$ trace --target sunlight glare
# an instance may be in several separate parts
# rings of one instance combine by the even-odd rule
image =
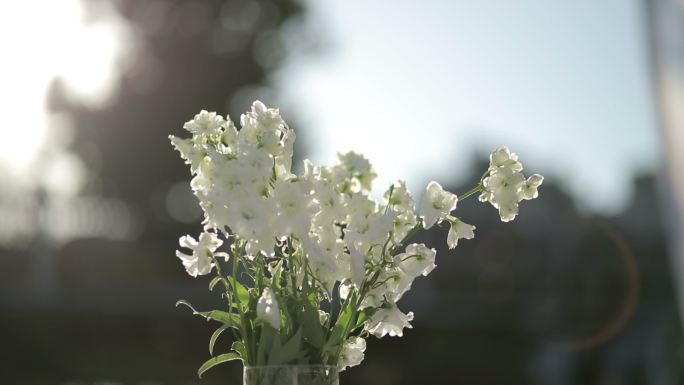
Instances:
[[[46,131],[49,127],[49,115],[46,104],[46,93],[52,81],[58,77],[63,79],[71,97],[78,98],[80,102],[90,105],[100,105],[110,98],[115,85],[116,58],[121,55],[120,32],[122,28],[116,28],[117,23],[85,22],[83,5],[80,0],[69,0],[57,1],[43,0],[4,2],[0,4],[0,45],[3,49],[4,57],[0,80],[0,111],[3,117],[3,123],[0,127],[0,166],[18,177],[34,178],[27,173],[41,148],[51,144],[45,143]]]

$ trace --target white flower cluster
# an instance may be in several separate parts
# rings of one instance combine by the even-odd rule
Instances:
[[[180,246],[192,250],[192,254],[188,255],[180,251],[176,251],[177,258],[181,259],[182,263],[189,275],[196,277],[199,275],[205,275],[211,272],[214,265],[212,258],[222,256],[227,257],[227,253],[216,253],[217,248],[222,245],[223,241],[218,238],[214,233],[204,232],[200,234],[199,241],[188,235],[181,237],[179,241]]]
[[[258,101],[239,119],[242,127],[239,131],[229,117],[224,118],[212,112],[202,111],[183,127],[193,135],[188,140],[170,136],[172,143],[190,166],[193,177],[191,185],[205,214],[205,230],[196,241],[190,236],[181,237],[181,246],[192,249],[192,255],[177,252],[189,274],[195,276],[211,273],[217,256],[227,256],[215,252],[221,244],[217,234],[243,242],[245,258],[252,261],[262,258],[271,268],[276,264],[286,242],[290,250],[288,254],[294,260],[300,286],[305,272],[312,276],[311,284],[330,298],[337,287],[342,300],[357,301],[359,311],[367,309],[369,316],[363,326],[364,334],[400,336],[413,318],[413,313],[403,314],[395,304],[410,289],[414,279],[429,274],[435,267],[435,250],[421,244],[410,244],[401,252],[402,245],[420,228],[428,229],[446,220],[450,225],[447,241],[449,248],[455,247],[459,239],[472,239],[474,227],[451,215],[459,199],[435,182],[428,183],[418,207],[403,181],[395,182],[387,191],[381,203],[369,197],[372,181],[376,176],[368,160],[355,152],[340,153],[332,166],[318,166],[305,159],[303,175],[294,175],[291,170],[295,134],[284,122],[277,109],[268,108]],[[502,148],[493,153],[489,176],[483,180],[481,200],[490,202],[498,209],[504,222],[514,218],[519,200],[535,198],[542,177],[535,175],[526,180],[519,172],[522,168],[515,155]],[[277,296],[269,287],[261,292],[256,309],[257,318],[279,330],[281,323],[281,313]],[[361,363],[366,342],[358,336],[349,336],[342,346],[339,361],[342,368]],[[321,322],[333,316],[321,311]]]
[[[538,194],[537,188],[543,183],[543,177],[538,174],[534,174],[526,179],[522,172],[523,166],[518,160],[517,154],[511,153],[507,147],[503,146],[491,153],[490,158],[489,174],[483,181],[484,190],[479,197],[480,202],[490,202],[494,207],[498,209],[502,221],[507,222],[512,220],[517,216],[519,209],[518,204],[523,200],[529,200],[537,198]]]

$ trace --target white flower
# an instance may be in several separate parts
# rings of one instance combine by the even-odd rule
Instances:
[[[345,194],[346,200],[344,204],[346,216],[346,226],[344,230],[344,241],[348,248],[356,248],[364,254],[372,244],[383,244],[393,225],[393,218],[378,213],[377,207],[377,203],[368,196],[362,193],[352,193],[351,196]]]
[[[449,220],[451,225],[448,233],[447,242],[448,247],[452,249],[456,247],[459,239],[472,239],[474,235],[475,226],[462,222],[459,218],[454,218]]]
[[[195,115],[194,119],[185,123],[183,128],[192,133],[196,137],[202,140],[208,136],[213,136],[221,134],[221,128],[225,122],[222,116],[216,114],[216,112],[207,112],[206,110],[202,110],[199,114]]]
[[[377,174],[372,169],[370,162],[364,156],[353,151],[350,151],[346,153],[338,153],[337,155],[341,165],[348,174],[347,178],[353,178],[360,186],[352,186],[352,191],[356,192],[361,189],[366,190],[370,190],[372,187],[372,181],[376,178]]]
[[[360,337],[352,337],[343,343],[343,345],[340,354],[338,365],[340,371],[344,370],[348,367],[352,367],[360,364],[364,358],[364,352],[366,348],[366,340]]]
[[[432,181],[427,186],[420,203],[420,215],[423,220],[425,229],[428,229],[447,215],[456,208],[458,198],[456,195],[444,190],[439,183]]]
[[[242,178],[247,179],[251,178],[262,180],[270,178],[273,172],[273,157],[266,149],[261,148],[259,149],[253,149],[248,152],[241,154],[238,159],[238,164],[243,167],[242,171],[246,174]],[[250,175],[254,173],[254,176]]]
[[[377,211],[377,205],[369,196],[361,193],[354,193],[350,196],[345,194],[346,200],[344,203],[346,210],[347,219],[346,220],[349,226],[353,228],[353,231],[364,232],[367,225],[366,217]],[[356,223],[360,223],[357,227]]]
[[[318,312],[319,319],[319,323],[322,325],[325,325],[326,323],[330,318],[330,314],[324,311],[319,309]]]
[[[518,213],[519,209],[518,205],[521,200],[535,199],[538,195],[537,189],[543,180],[543,176],[536,174],[532,175],[526,180],[523,174],[520,172],[523,168],[516,154],[512,153],[505,147],[501,147],[490,154],[490,162],[489,175],[481,181],[484,189],[479,197],[480,202],[485,202],[489,201],[494,207],[498,209],[502,221],[506,222],[514,219]]]
[[[519,195],[510,190],[503,192],[494,195],[494,199],[491,200],[491,203],[498,209],[500,217],[503,222],[507,222],[513,220],[517,215],[519,211]]]
[[[273,190],[273,195],[276,205],[276,219],[277,227],[280,231],[279,235],[288,235],[293,234],[302,239],[307,238],[311,225],[312,216],[316,213],[316,207],[310,195],[305,191],[303,183],[296,181],[291,181],[277,180]]]
[[[525,181],[524,175],[507,167],[500,167],[490,172],[490,175],[483,180],[483,185],[486,191],[486,199],[490,201],[493,206],[498,209],[502,221],[506,222],[514,219],[518,212],[518,203],[520,200],[520,190]]]
[[[403,243],[402,241],[417,224],[417,218],[414,212],[406,212],[397,216],[394,221],[393,238],[394,242],[399,243]]]
[[[222,243],[216,232],[223,232],[246,271],[257,282],[267,282],[256,304],[256,322],[279,330],[289,312],[281,314],[277,295],[285,295],[275,284],[287,282],[287,290],[307,290],[306,297],[331,300],[336,284],[341,299],[365,310],[370,318],[363,323],[365,332],[377,336],[402,336],[404,328],[410,328],[414,313],[403,314],[396,305],[417,277],[428,275],[435,267],[436,251],[422,244],[407,245],[403,253],[395,255],[414,232],[422,227],[428,229],[446,220],[451,223],[446,244],[453,249],[460,239],[472,239],[475,227],[450,215],[460,199],[433,181],[428,184],[418,206],[402,181],[394,182],[380,202],[370,196],[371,184],[376,175],[368,159],[355,152],[339,153],[333,165],[320,167],[305,159],[303,175],[293,175],[291,168],[296,135],[283,120],[278,110],[255,100],[250,110],[240,117],[240,129],[228,118],[203,110],[183,126],[193,135],[188,140],[170,136],[171,142],[190,166],[193,175],[191,186],[204,212],[204,231],[197,241],[189,236],[180,237],[180,245],[192,253],[176,252],[190,276],[210,274],[218,257],[229,257],[217,250]],[[504,222],[516,217],[520,201],[536,198],[544,177],[536,174],[526,179],[517,155],[501,146],[490,155],[490,165],[485,176],[473,191],[481,191],[480,200],[492,203]],[[340,370],[359,364],[363,360],[366,343],[363,338],[349,336],[342,344],[338,363]],[[330,326],[332,315],[318,309],[318,319],[323,327]]]
[[[347,211],[344,205],[344,196],[335,190],[333,185],[329,182],[325,180],[320,180],[305,174],[302,178],[302,182],[309,186],[308,187],[314,191],[313,196],[320,208],[314,219],[316,226],[327,227],[332,226],[334,222],[343,222],[347,215]],[[315,172],[310,168],[306,170],[309,173]]]
[[[503,222],[508,222],[514,220],[519,212],[519,207],[518,203],[514,200],[509,200],[505,201],[501,200],[498,203],[498,208],[500,217]]]
[[[405,252],[397,255],[395,257],[398,267],[408,275],[412,277],[416,277],[420,275],[426,276],[436,267],[435,263],[436,250],[428,248],[423,244],[412,244],[407,246]]]
[[[365,326],[365,330],[379,338],[383,337],[386,335],[403,337],[403,328],[413,328],[409,322],[413,320],[413,313],[404,314],[398,309],[396,305],[392,303],[388,303],[385,307],[376,311],[367,322]]]
[[[336,191],[342,193],[346,193],[359,192],[357,191],[352,191],[352,184],[351,177],[346,170],[342,166],[338,165],[335,165],[327,167],[325,166],[321,167],[318,167],[318,170],[313,170],[320,172],[320,178],[325,180],[329,182],[334,185]]]
[[[524,175],[509,168],[499,168],[491,172],[489,176],[483,182],[487,190],[493,192],[495,196],[509,191],[512,192],[517,193],[518,189],[525,181]]]
[[[415,212],[415,203],[413,198],[407,189],[405,181],[401,180],[392,184],[391,192],[390,196],[390,189],[384,194],[384,198],[388,200],[388,204],[394,209],[402,213],[405,212]]]
[[[354,288],[352,284],[350,282],[346,281],[345,281],[338,286],[339,295],[341,300],[346,300],[353,289]]]
[[[366,295],[361,304],[360,308],[380,308],[385,300],[387,293],[391,297],[393,293],[389,292],[387,283],[377,286],[370,290]]]
[[[257,312],[257,320],[262,320],[278,331],[280,328],[280,313],[278,303],[270,287],[265,287],[263,292],[257,303],[256,314]]]
[[[284,129],[284,122],[280,116],[279,109],[275,108],[269,108],[265,106],[262,102],[257,100],[253,102],[252,109],[250,114],[257,122],[261,126],[268,130],[280,130]]]
[[[294,130],[289,129],[283,134],[282,141],[282,149],[280,154],[276,154],[275,159],[275,170],[278,178],[286,178],[292,176],[291,170],[294,144],[296,137]]]
[[[344,153],[338,153],[337,155],[339,160],[341,164],[350,174],[354,175],[358,175],[368,173],[372,171],[372,167],[369,161],[362,155],[353,151],[351,151]]]
[[[389,212],[385,214],[379,213],[373,213],[367,217],[359,216],[355,218],[353,222],[350,221],[348,229],[344,229],[345,240],[347,244],[355,247],[364,252],[371,250],[371,257],[381,258],[382,246],[386,243],[391,231],[393,230],[396,212]]]
[[[538,197],[538,187],[542,184],[544,177],[538,174],[534,174],[528,177],[520,192],[521,199],[528,200],[534,199]]]
[[[522,164],[518,161],[518,157],[516,153],[511,153],[506,146],[502,146],[494,150],[490,155],[490,170],[494,170],[503,167],[511,169],[513,171],[518,172],[523,169]]]
[[[349,273],[349,278],[354,285],[359,289],[363,283],[365,279],[365,259],[364,255],[359,252],[355,247],[351,247],[348,254],[344,254],[344,257],[348,259]]]
[[[323,227],[316,229],[313,233],[317,237],[318,245],[323,253],[333,259],[336,259],[344,253],[344,242],[340,238],[341,234],[336,226],[331,226],[327,227]]]
[[[239,133],[238,133],[237,129],[232,121],[228,115],[223,125],[223,133],[221,137],[222,143],[232,152],[237,151],[237,142]]]
[[[273,253],[273,249],[275,242],[275,233],[273,227],[275,205],[272,199],[254,195],[241,198],[238,202],[232,202],[225,211],[225,219],[231,231],[242,238],[249,241],[249,249],[252,254],[262,251],[268,255]]]
[[[206,154],[200,147],[196,146],[192,139],[184,139],[180,138],[170,135],[169,138],[173,146],[181,153],[181,157],[191,166],[191,172],[194,173],[196,172],[202,160]]]
[[[209,192],[213,184],[214,172],[214,164],[209,157],[204,157],[199,163],[196,174],[191,181],[191,187],[194,192],[201,192],[205,194]]]
[[[384,287],[384,297],[388,300],[394,302],[399,301],[404,294],[411,289],[413,281],[416,277],[408,274],[403,270],[399,268],[386,270],[382,276],[381,274],[381,279],[386,281],[382,287]]]
[[[343,268],[338,263],[337,257],[326,252],[321,248],[319,244],[307,238],[305,238],[303,242],[307,255],[309,267],[314,277],[320,282],[327,293],[331,294],[335,283],[344,276]]]
[[[245,153],[254,148],[262,148],[274,156],[278,155],[282,152],[283,146],[281,142],[282,133],[285,129],[285,125],[277,109],[273,109],[267,108],[262,102],[254,101],[251,111],[241,116],[240,120],[242,127],[238,140],[238,151]]]
[[[189,255],[177,250],[175,255],[181,259],[182,263],[189,275],[196,277],[199,275],[205,275],[211,272],[213,265],[212,256],[219,256],[213,252],[223,243],[214,233],[208,232],[203,232],[199,238],[199,242],[192,237],[188,235],[181,237],[179,241],[180,246],[192,250],[192,254]],[[222,252],[220,256],[226,256]]]
[[[304,174],[299,178],[306,181],[310,184],[310,188],[313,189],[315,184],[321,180],[321,167],[315,164],[309,159],[303,159],[304,169]]]

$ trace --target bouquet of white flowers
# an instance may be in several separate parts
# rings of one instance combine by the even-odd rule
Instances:
[[[291,170],[295,134],[282,119],[278,111],[257,101],[240,119],[241,129],[237,129],[232,121],[213,112],[202,111],[183,127],[192,134],[191,138],[170,137],[172,143],[189,165],[193,176],[191,186],[204,212],[204,229],[197,239],[187,235],[180,238],[180,247],[189,250],[176,252],[190,276],[214,274],[208,289],[219,287],[226,301],[226,309],[199,312],[184,300],[177,302],[188,306],[196,314],[222,324],[210,338],[209,351],[213,355],[215,345],[222,332],[231,332],[234,339],[230,352],[213,356],[198,371],[199,375],[219,363],[239,359],[247,366],[282,365],[332,365],[342,370],[363,361],[367,337],[402,336],[403,328],[410,328],[414,313],[403,313],[396,305],[418,276],[427,276],[435,267],[435,250],[421,244],[406,244],[417,231],[446,223],[450,226],[446,244],[453,249],[460,239],[471,239],[475,228],[452,215],[458,201],[479,193],[480,202],[489,202],[498,210],[502,221],[510,221],[517,215],[519,202],[535,198],[543,177],[537,174],[524,178],[518,156],[502,146],[491,154],[489,167],[473,189],[459,197],[445,190],[436,182],[429,182],[418,206],[402,181],[391,184],[380,203],[370,197],[371,184],[376,175],[367,159],[354,152],[338,154],[338,161],[330,166],[317,166],[305,159],[303,175],[294,175]]]

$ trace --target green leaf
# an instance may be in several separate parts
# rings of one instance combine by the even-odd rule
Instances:
[[[339,352],[341,344],[343,343],[342,338],[343,333],[344,329],[342,325],[336,324],[333,329],[330,337],[323,347],[322,349],[323,355],[333,362],[337,362],[337,353]]]
[[[273,344],[270,354],[269,353],[268,365],[279,365],[293,362],[297,360],[301,354],[302,334],[302,328],[300,327],[296,333],[283,345],[276,339]]]
[[[223,278],[219,276],[216,276],[210,281],[209,286],[209,290],[212,291],[214,290],[215,285],[222,281]]]
[[[225,325],[215,331],[212,335],[210,339],[209,346],[209,351],[210,355],[213,355],[213,350],[216,342],[218,338],[225,330],[229,328],[229,326]]]
[[[304,338],[308,343],[317,348],[321,348],[325,342],[325,334],[319,318],[318,309],[309,305],[305,305],[303,314],[301,314],[304,331]]]
[[[325,344],[326,348],[333,347],[340,344],[342,341],[342,336],[344,329],[345,328],[341,325],[336,325],[333,329],[330,337],[328,340]]]
[[[240,307],[244,312],[248,309],[251,301],[251,297],[249,291],[245,286],[235,279],[231,278],[229,281],[233,289],[233,297],[231,305],[237,308],[237,304],[239,301]]]
[[[184,299],[181,299],[176,302],[175,306],[178,307],[179,305],[183,305],[189,308],[194,312],[192,313],[198,314],[198,313],[191,304],[190,302]]]
[[[280,260],[276,265],[273,271],[274,271],[272,275],[272,280],[275,289],[280,289],[281,287],[281,280],[283,268],[283,260]]]
[[[239,355],[231,352],[231,353],[222,354],[212,358],[206,361],[198,370],[198,377],[201,378],[203,373],[215,366],[222,363],[238,359],[240,359]]]
[[[310,305],[316,308],[318,308],[319,307],[318,294],[316,291],[313,291],[307,295],[307,298],[309,302]]]
[[[343,311],[338,317],[338,321],[337,319],[336,325],[344,326],[350,322],[354,312],[351,306],[346,306],[343,310]]]
[[[250,297],[249,291],[246,287],[236,280],[234,282],[236,286],[236,289],[237,295],[239,299],[242,304],[246,304],[249,303]]]
[[[266,365],[267,361],[267,354],[271,351],[274,340],[278,337],[277,331],[274,328],[267,324],[264,324],[261,328],[261,333],[257,350],[257,361],[256,365]]]
[[[354,328],[355,329],[363,325],[365,321],[369,319],[370,315],[368,314],[367,310],[364,310],[359,313],[359,315],[356,324]]]
[[[241,321],[239,315],[218,310],[215,310],[199,314],[202,315],[209,320],[213,320],[224,323],[224,325],[238,329],[240,328]]]
[[[241,323],[239,315],[218,310],[214,310],[206,312],[199,312],[186,300],[180,299],[176,304],[176,306],[181,305],[187,306],[189,308],[193,311],[193,314],[201,316],[208,320],[212,320],[224,323],[225,326],[232,327],[238,329],[240,328]]]
[[[231,346],[231,349],[238,353],[243,359],[243,362],[246,357],[246,352],[244,343],[241,341],[234,341]]]
[[[352,330],[353,324],[349,324],[353,322],[354,311],[352,307],[348,305],[343,310],[341,314],[339,314],[338,319],[333,328],[329,338],[322,350],[323,350],[324,354],[331,358],[335,359],[338,357],[335,357],[339,351],[341,345],[343,344],[345,336],[345,330]]]

